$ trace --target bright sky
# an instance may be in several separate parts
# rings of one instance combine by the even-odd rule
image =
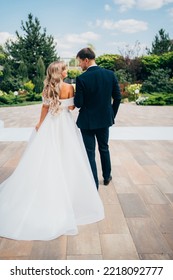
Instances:
[[[106,53],[119,54],[119,49],[123,50],[125,45],[134,46],[135,42],[139,41],[142,49],[145,49],[146,46],[150,48],[155,36],[162,27],[173,40],[173,0],[0,0],[0,44],[3,44],[7,38],[15,36],[16,29],[21,35],[21,21],[26,21],[29,13],[38,18],[42,28],[46,28],[48,35],[52,35],[57,43],[57,52],[60,57],[74,57],[80,49],[87,46],[87,44],[92,44],[95,48],[96,56]]]

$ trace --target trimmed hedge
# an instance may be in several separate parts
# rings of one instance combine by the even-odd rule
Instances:
[[[173,93],[155,93],[148,95],[145,97],[138,100],[136,100],[136,104],[139,105],[157,105],[161,106],[166,105],[173,105]]]

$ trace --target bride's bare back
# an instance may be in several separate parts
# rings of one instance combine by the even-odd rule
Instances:
[[[74,96],[74,87],[70,84],[66,84],[68,83],[63,82],[61,86],[59,97],[61,99],[66,99],[70,98]]]
[[[59,97],[61,99],[67,99],[73,97],[74,97],[74,89],[73,85],[65,83],[64,81],[61,86]],[[74,106],[69,106],[69,109],[72,110],[76,107]]]

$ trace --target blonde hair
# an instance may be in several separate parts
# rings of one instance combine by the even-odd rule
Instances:
[[[61,87],[63,81],[62,76],[62,72],[66,69],[66,65],[65,62],[61,61],[55,61],[50,64],[47,69],[47,74],[45,79],[44,82],[43,97],[44,99],[49,101],[49,105],[50,105],[49,109],[52,114],[54,114],[58,113],[60,104],[59,97],[59,95]]]

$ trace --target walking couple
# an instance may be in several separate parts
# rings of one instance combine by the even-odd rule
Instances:
[[[113,72],[99,67],[95,64],[95,53],[89,48],[84,48],[78,52],[77,57],[80,66],[84,71],[76,80],[76,91],[75,95],[73,86],[64,82],[64,80],[67,76],[67,69],[64,62],[58,61],[51,63],[48,68],[43,91],[43,102],[41,111],[40,120],[35,128],[35,133],[29,142],[27,147],[17,167],[11,176],[4,181],[0,186],[0,236],[18,240],[50,240],[58,237],[62,235],[73,235],[78,233],[77,225],[93,223],[104,219],[104,211],[98,190],[99,184],[95,159],[95,146],[97,140],[101,161],[104,185],[108,185],[111,179],[111,166],[108,142],[109,134],[109,128],[113,123],[119,107],[121,96],[117,80]],[[76,107],[80,108],[77,120],[77,127],[70,111]]]

